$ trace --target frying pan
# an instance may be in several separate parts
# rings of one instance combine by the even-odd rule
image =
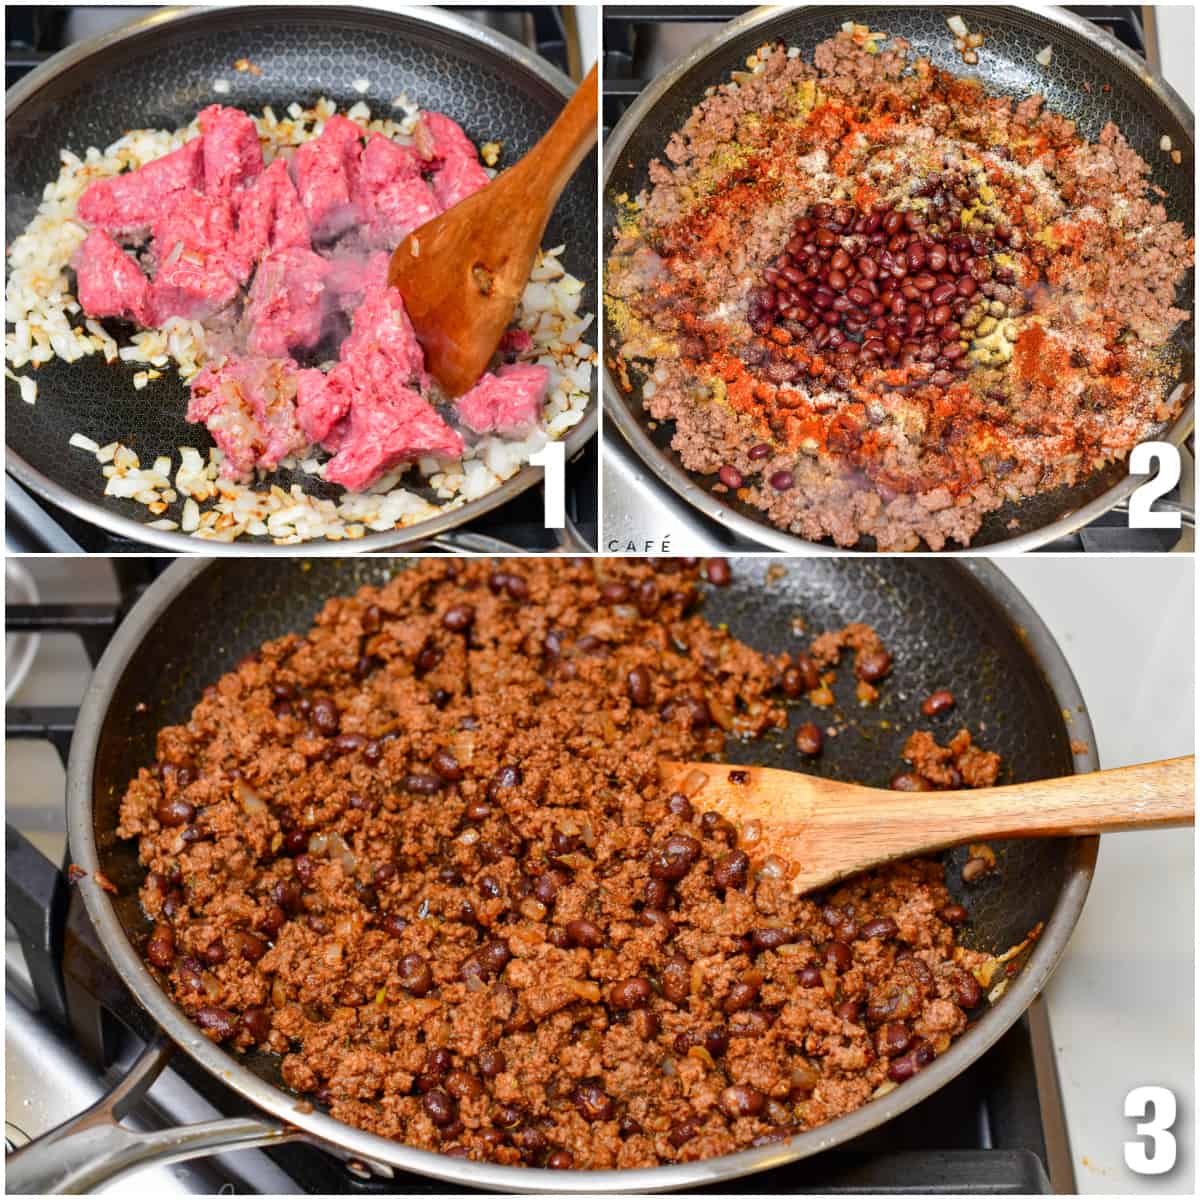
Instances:
[[[1086,19],[1059,7],[805,7],[788,9],[762,7],[733,20],[648,85],[618,123],[605,144],[604,227],[611,232],[617,221],[616,195],[634,196],[649,186],[648,167],[710,87],[727,80],[761,44],[778,40],[800,48],[806,59],[848,19],[908,40],[918,53],[952,74],[977,76],[991,93],[1023,98],[1041,91],[1048,107],[1075,120],[1082,135],[1094,141],[1107,121],[1116,122],[1132,145],[1151,166],[1150,181],[1166,189],[1166,213],[1190,232],[1194,226],[1194,117],[1177,93],[1138,56]],[[835,553],[831,542],[811,542],[772,526],[758,509],[712,491],[717,478],[688,472],[670,445],[674,422],[652,422],[642,406],[641,376],[631,370],[632,391],[625,392],[607,367],[604,378],[605,411],[656,479],[711,518],[751,541],[792,553]],[[1028,551],[1074,531],[1129,497],[1140,482],[1121,460],[1071,485],[1009,504],[986,516],[967,553]],[[1187,320],[1173,341],[1181,362],[1173,392],[1187,400],[1179,416],[1154,436],[1178,446],[1191,434],[1194,420],[1193,382],[1194,322]],[[957,12],[985,39],[976,67],[963,65],[945,19]],[[1178,167],[1158,146],[1164,133],[1183,154]],[[1047,44],[1054,50],[1050,68],[1039,68],[1034,57]],[[606,346],[620,346],[619,334],[606,320]],[[1191,296],[1193,276],[1190,272],[1178,294]],[[862,538],[856,549],[875,550],[874,539]]]
[[[72,861],[88,872],[78,885],[102,946],[132,993],[163,1032],[164,1044],[151,1048],[119,1102],[126,1110],[175,1044],[252,1104],[259,1114],[146,1137],[111,1124],[112,1098],[81,1134],[74,1122],[7,1159],[9,1191],[95,1187],[106,1178],[165,1155],[181,1158],[242,1146],[302,1139],[383,1175],[402,1170],[470,1186],[512,1192],[652,1192],[724,1181],[792,1162],[855,1138],[906,1110],[949,1081],[994,1043],[1041,991],[1066,944],[1088,890],[1098,845],[1097,838],[997,842],[1002,869],[966,891],[959,880],[964,850],[946,855],[948,885],[971,914],[968,937],[980,949],[1002,953],[1044,921],[1043,933],[1020,958],[1021,971],[951,1048],[912,1080],[848,1116],[776,1144],[702,1162],[624,1171],[547,1171],[450,1159],[344,1125],[283,1089],[274,1056],[237,1057],[204,1037],[167,996],[144,965],[140,948],[150,929],[137,900],[142,877],[135,843],[114,838],[121,796],[138,767],[154,759],[156,729],[185,719],[205,687],[268,638],[305,629],[328,597],[383,580],[406,563],[361,559],[318,561],[180,560],[155,582],[123,623],[99,664],[81,709],[68,768],[68,829]],[[703,613],[762,651],[801,646],[792,621],[800,615],[811,632],[863,619],[878,629],[898,663],[878,709],[859,710],[850,677],[838,682],[839,704],[854,727],[828,744],[816,767],[823,774],[886,786],[914,720],[915,699],[943,686],[956,692],[956,717],[1004,757],[1006,782],[1097,769],[1090,722],[1075,680],[1049,632],[1012,585],[989,562],[812,557],[780,565],[763,558],[736,561],[732,586],[707,591]],[[730,758],[809,770],[788,735],[734,748]],[[116,886],[111,895],[95,882],[99,870]]]
[[[515,41],[439,8],[268,7],[248,5],[214,9],[163,9],[121,29],[69,47],[20,81],[7,95],[7,238],[14,238],[32,218],[45,185],[58,176],[60,147],[108,146],[131,127],[177,128],[214,100],[259,112],[267,104],[282,114],[293,101],[308,105],[325,94],[343,110],[363,98],[376,114],[390,112],[392,99],[403,91],[416,103],[454,116],[475,142],[502,141],[505,164],[517,161],[549,126],[574,88],[569,79]],[[107,365],[97,354],[69,364],[56,359],[35,371],[39,395],[34,407],[22,402],[15,384],[6,383],[7,470],[26,487],[77,516],[115,533],[179,553],[295,553],[261,536],[223,545],[146,527],[147,510],[133,501],[102,496],[104,481],[94,457],[69,447],[68,440],[78,430],[103,445],[117,438],[135,450],[144,464],[182,445],[209,446],[207,431],[184,420],[188,392],[172,369],[141,392],[131,386],[138,364]],[[563,265],[586,283],[584,304],[595,303],[596,158],[593,153],[568,184],[547,227],[545,246],[564,244]],[[540,481],[543,468],[527,466],[491,493],[407,529],[369,534],[351,544],[357,552],[409,546],[473,520]],[[568,462],[596,431],[595,403],[564,440]],[[276,474],[285,490],[295,481],[315,496],[335,498],[342,490],[300,472]],[[305,554],[346,553],[348,543],[315,541],[304,546]],[[233,69],[243,57],[262,70],[260,75]],[[233,85],[228,95],[212,91],[218,77]],[[364,95],[351,85],[364,78],[371,85]]]

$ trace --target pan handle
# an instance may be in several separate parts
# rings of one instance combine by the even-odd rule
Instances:
[[[88,1194],[108,1182],[149,1165],[163,1165],[213,1153],[285,1143],[301,1132],[264,1117],[243,1116],[145,1132],[131,1130],[119,1122],[136,1108],[170,1058],[174,1046],[163,1038],[149,1044],[123,1079],[112,1090],[84,1112],[8,1155],[5,1164],[5,1189],[8,1194]]]

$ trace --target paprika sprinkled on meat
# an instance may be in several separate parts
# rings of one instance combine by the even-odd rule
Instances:
[[[1091,144],[1037,95],[1015,102],[935,68],[898,38],[883,48],[845,31],[816,49],[813,66],[782,46],[763,46],[733,83],[712,89],[649,167],[649,189],[624,208],[606,273],[624,380],[633,372],[651,418],[674,421],[673,446],[689,469],[710,475],[789,532],[851,546],[870,536],[882,550],[968,544],[987,512],[1078,479],[1125,454],[1179,410],[1169,391],[1177,366],[1170,339],[1187,315],[1173,301],[1193,256],[1192,241],[1167,215],[1145,178],[1149,168],[1110,123]]]
[[[658,762],[718,755],[729,738],[756,739],[786,726],[788,704],[814,715],[839,669],[876,695],[904,674],[873,629],[858,623],[814,637],[807,653],[762,655],[703,618],[704,586],[729,583],[730,564],[640,560],[428,560],[351,597],[330,599],[310,630],[271,640],[206,690],[186,723],[159,731],[156,762],[138,772],[123,798],[117,836],[138,839],[150,931],[144,953],[174,999],[212,1040],[278,1055],[285,1084],[342,1121],[422,1148],[508,1164],[587,1168],[639,1167],[711,1157],[787,1136],[852,1111],[920,1072],[964,1030],[993,961],[956,943],[967,912],[953,904],[937,861],[895,863],[814,896],[795,898],[777,864],[752,862],[730,824],[682,792],[662,794]],[[992,780],[998,763],[961,731],[944,749],[926,735],[905,748],[913,767],[897,790]]]

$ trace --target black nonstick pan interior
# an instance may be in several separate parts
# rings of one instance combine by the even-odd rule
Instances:
[[[18,235],[33,215],[45,185],[58,176],[60,148],[106,147],[132,127],[176,129],[209,103],[220,102],[255,112],[270,104],[280,116],[293,101],[306,107],[326,95],[344,109],[364,99],[377,117],[392,113],[392,100],[402,92],[423,107],[443,111],[459,122],[475,143],[502,142],[501,167],[513,163],[532,146],[562,108],[564,98],[538,72],[509,53],[474,40],[447,24],[437,8],[420,15],[337,6],[293,7],[234,6],[141,25],[139,31],[69,65],[7,115],[6,241]],[[144,466],[181,446],[209,447],[207,430],[184,420],[189,392],[171,367],[141,392],[134,389],[131,378],[145,364],[107,364],[98,354],[69,364],[56,359],[33,373],[40,391],[34,407],[22,402],[15,383],[6,387],[7,443],[30,467],[72,494],[128,519],[146,521],[147,511],[133,501],[102,496],[104,480],[93,456],[67,446],[71,434],[81,431],[102,446],[117,439],[137,452]],[[595,304],[596,156],[592,155],[569,183],[551,219],[543,245],[565,244],[563,265],[586,283],[583,305]],[[311,494],[335,498],[342,490],[305,474],[280,471],[274,480],[286,489],[295,481]],[[262,74],[234,69],[241,59],[249,60]],[[213,92],[217,78],[231,83],[228,95]],[[352,85],[362,79],[370,84],[365,96]],[[132,330],[112,321],[111,332]]]
[[[785,566],[762,559],[735,560],[732,586],[707,589],[701,612],[760,650],[801,650],[815,633],[861,619],[876,627],[897,664],[877,706],[859,708],[850,671],[844,671],[834,692],[850,727],[827,743],[821,759],[801,761],[789,736],[731,746],[730,759],[796,768],[883,786],[901,766],[900,749],[914,727],[933,728],[943,741],[962,726],[1004,758],[1003,783],[1071,773],[1076,768],[1070,740],[1082,731],[1071,729],[1045,673],[995,593],[994,567],[982,572],[944,562],[856,559],[795,559]],[[136,896],[143,874],[134,843],[114,837],[121,795],[138,768],[154,760],[156,730],[185,719],[204,688],[267,639],[307,628],[328,597],[384,580],[405,562],[377,559],[256,562],[231,558],[209,563],[149,626],[138,631],[139,645],[107,701],[94,764],[92,814],[100,867],[118,889],[112,899],[126,935],[139,945],[149,933]],[[995,844],[1002,868],[967,890],[958,878],[965,851],[947,854],[949,887],[971,914],[969,942],[995,953],[1021,942],[1037,923],[1048,919],[1079,850],[1071,840],[1030,840]],[[919,716],[920,699],[938,688],[951,688],[958,700],[954,712],[934,723]],[[278,1086],[277,1059],[259,1054],[246,1064]],[[814,716],[803,702],[791,714],[793,726]]]
[[[834,35],[844,21],[850,20],[910,41],[914,52],[953,74],[979,78],[990,92],[1022,99],[1040,91],[1048,107],[1071,118],[1088,141],[1096,140],[1105,124],[1114,121],[1151,168],[1150,182],[1161,187],[1168,216],[1190,230],[1194,227],[1194,125],[1182,104],[1175,112],[1145,74],[1099,46],[1100,31],[1085,23],[1082,32],[1058,23],[1032,7],[808,6],[778,10],[765,21],[728,30],[723,44],[697,60],[668,87],[632,129],[619,154],[611,158],[604,194],[604,229],[613,230],[617,217],[614,196],[636,196],[649,185],[648,168],[709,88],[726,81],[760,45],[778,40],[799,48],[809,62],[817,45]],[[1045,527],[1094,500],[1127,477],[1126,464],[1120,461],[1093,473],[1079,483],[1007,505],[987,516],[972,541],[973,548],[993,545]],[[657,453],[682,472],[679,456],[670,448],[674,422],[651,422],[642,407],[640,376],[631,371],[632,392],[608,386],[608,402],[650,439]],[[985,38],[977,65],[965,66],[957,52],[945,18],[957,14]],[[1178,382],[1190,381],[1193,373],[1194,323],[1186,320],[1176,334],[1171,350]],[[769,529],[762,512],[723,495],[710,494],[709,502]],[[1158,144],[1165,134],[1183,155],[1177,166]],[[1034,58],[1047,44],[1054,49],[1050,66],[1042,69]],[[689,473],[689,480],[708,493],[717,479]],[[1194,276],[1190,273],[1180,290],[1180,297],[1191,296]],[[608,345],[620,345],[618,331],[606,324]],[[874,549],[873,539],[863,539],[858,549]]]

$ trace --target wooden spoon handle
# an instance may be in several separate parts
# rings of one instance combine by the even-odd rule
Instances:
[[[1086,774],[972,791],[918,793],[906,797],[906,802],[915,802],[914,825],[918,824],[942,845],[960,843],[976,836],[1013,837],[1048,835],[1087,835],[1118,831],[1194,824],[1195,757],[1183,757]]]
[[[529,153],[512,169],[528,175],[523,183],[536,194],[541,192],[546,198],[546,212],[550,211],[571,176],[595,143],[598,135],[598,63],[591,70],[572,96],[553,124]]]

